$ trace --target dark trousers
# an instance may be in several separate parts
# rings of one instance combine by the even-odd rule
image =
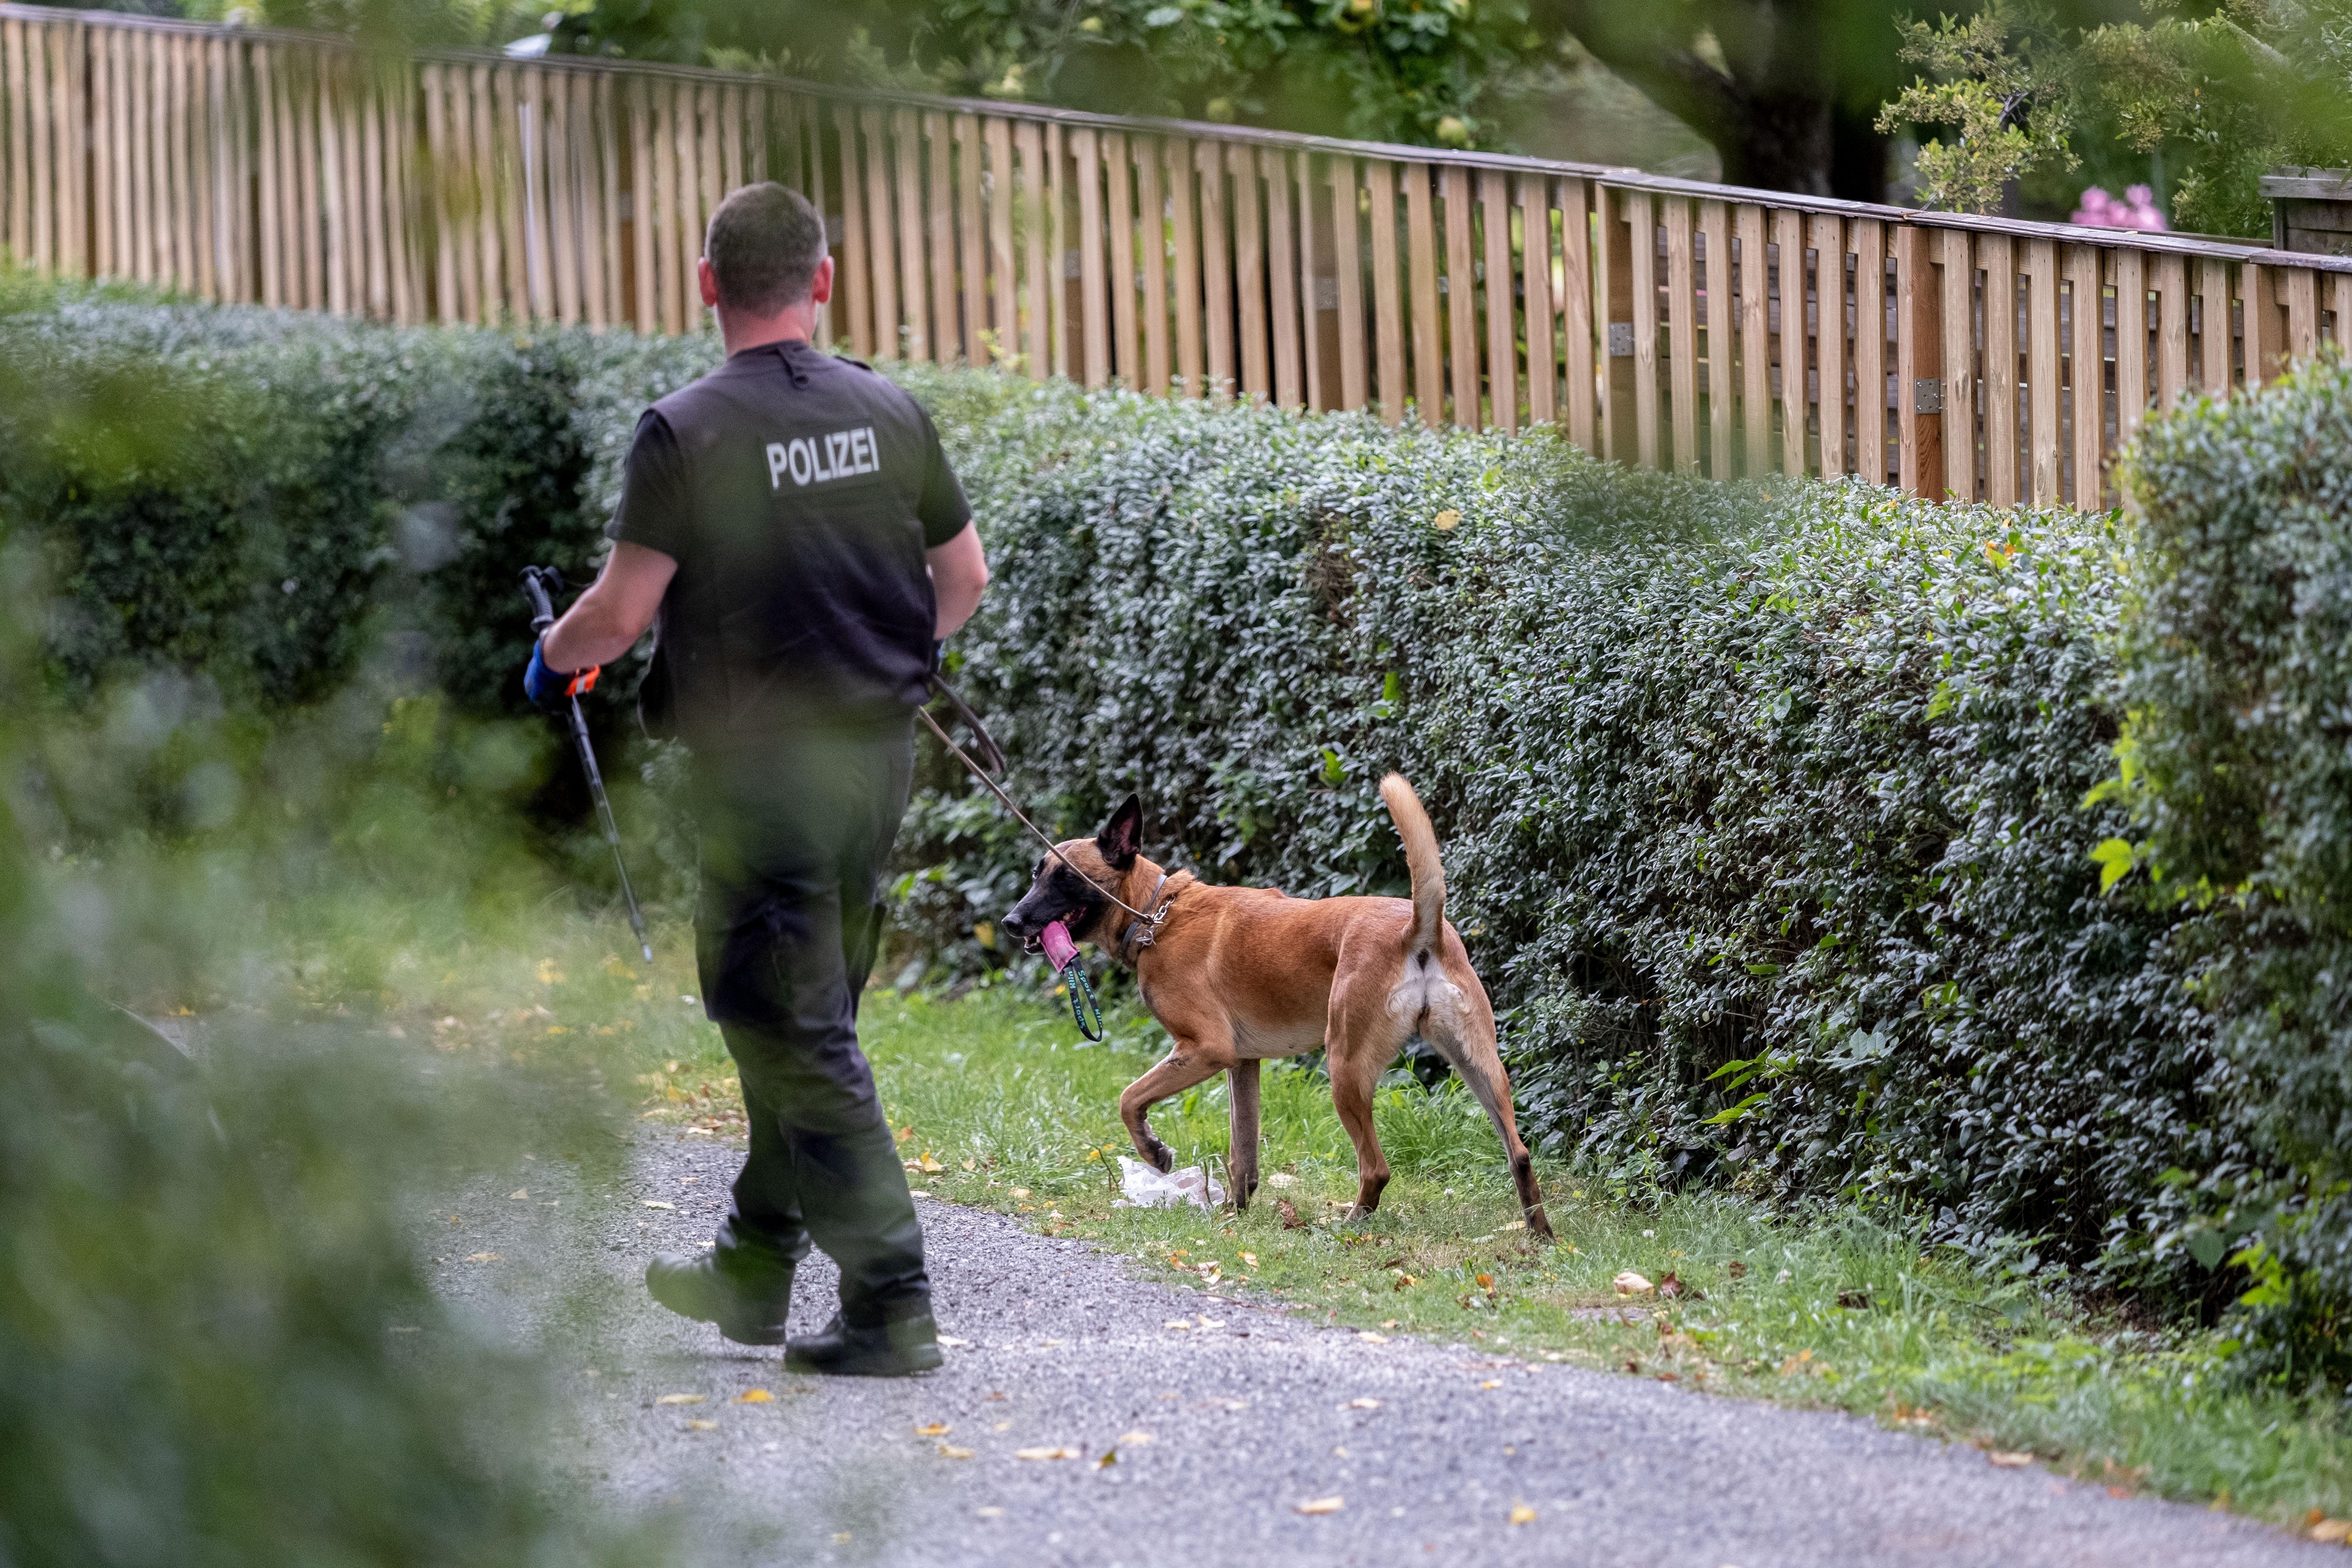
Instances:
[[[879,731],[803,731],[696,754],[696,788],[703,843],[697,951],[706,1006],[739,1068],[750,1128],[750,1155],[733,1187],[734,1208],[717,1237],[720,1263],[748,1290],[788,1291],[791,1271],[814,1243],[840,1265],[842,1317],[853,1326],[873,1326],[929,1310],[920,1230],[897,1151],[856,1034],[856,1010],[881,935],[878,879],[908,798],[913,752],[907,726]]]

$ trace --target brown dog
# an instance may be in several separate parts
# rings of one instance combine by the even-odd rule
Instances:
[[[1294,900],[1276,890],[1209,886],[1185,871],[1171,875],[1139,853],[1140,802],[1130,795],[1096,837],[1066,840],[1040,864],[1030,889],[1001,923],[1006,933],[1030,944],[1054,921],[1135,969],[1143,1001],[1174,1041],[1171,1054],[1122,1093],[1119,1111],[1139,1157],[1166,1172],[1174,1157],[1148,1128],[1150,1107],[1223,1071],[1230,1074],[1232,1199],[1241,1208],[1258,1185],[1260,1061],[1325,1048],[1335,1106],[1357,1152],[1360,1189],[1350,1219],[1373,1212],[1390,1173],[1374,1130],[1372,1095],[1381,1074],[1417,1033],[1462,1077],[1492,1121],[1507,1152],[1528,1229],[1546,1238],[1552,1234],[1515,1119],[1509,1085],[1497,1052],[1492,1007],[1454,928],[1444,919],[1444,884],[1434,832],[1411,785],[1392,773],[1380,787],[1406,850],[1413,896]],[[1118,906],[1158,916],[1156,925]]]

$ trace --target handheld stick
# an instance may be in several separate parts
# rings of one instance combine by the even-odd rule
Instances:
[[[654,961],[645,925],[623,858],[617,828],[576,694],[566,697],[570,732],[585,774],[604,836],[614,855],[628,918],[646,963]],[[531,626],[535,636],[543,636],[555,618],[550,590],[562,591],[561,574],[553,568],[526,566],[521,573],[521,585],[532,609]]]

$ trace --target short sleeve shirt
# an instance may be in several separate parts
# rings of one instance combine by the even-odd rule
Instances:
[[[667,553],[679,564],[657,620],[659,657],[667,663],[680,732],[692,742],[747,735],[773,725],[899,721],[924,699],[937,613],[924,552],[952,539],[971,521],[971,510],[928,414],[906,394],[866,366],[792,342],[741,351],[711,374],[659,401],[639,419],[610,537]]]

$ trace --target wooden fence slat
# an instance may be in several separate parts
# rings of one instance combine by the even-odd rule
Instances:
[[[834,135],[842,212],[834,309],[835,336],[847,335],[853,354],[870,360],[874,355],[872,279],[874,265],[870,253],[870,226],[866,215],[865,178],[860,158],[858,119],[845,105],[810,105],[814,122],[812,164],[820,171],[825,166],[824,134],[828,129]]]
[[[891,334],[907,360],[929,360],[935,338],[924,296],[924,277],[929,258],[929,239],[922,231],[922,124],[909,107],[891,114],[891,179],[898,187],[898,312],[891,325]]]
[[[1779,343],[1782,419],[1782,473],[1800,476],[1810,471],[1809,443],[1812,391],[1809,357],[1810,330],[1806,249],[1801,213],[1775,209],[1771,217],[1778,255]]]
[[[1138,185],[1138,242],[1141,252],[1141,321],[1143,341],[1142,386],[1153,395],[1168,395],[1171,374],[1171,316],[1168,273],[1169,244],[1164,141],[1155,136],[1139,136],[1132,144]]]
[[[1720,200],[1703,200],[1697,205],[1701,300],[1697,324],[1703,333],[1705,373],[1703,391],[1706,415],[1706,472],[1715,479],[1729,478],[1736,470],[1733,462],[1734,383],[1733,363],[1736,310],[1734,303],[1732,246],[1728,206]]]
[[[129,41],[132,70],[132,154],[134,257],[131,275],[143,282],[164,282],[169,264],[158,255],[167,238],[160,213],[162,174],[156,144],[158,132],[156,66],[152,35],[133,33]]]
[[[678,84],[672,98],[670,127],[672,132],[671,164],[675,171],[674,197],[667,237],[679,332],[692,332],[704,325],[698,275],[707,182],[702,89],[691,84]]]
[[[1644,190],[1626,194],[1631,247],[1628,275],[1632,291],[1633,412],[1636,460],[1646,468],[1661,467],[1663,459],[1660,423],[1661,387],[1658,372],[1659,242],[1656,199]],[[1670,204],[1682,198],[1667,197]]]
[[[36,253],[31,243],[31,148],[34,128],[35,84],[28,54],[26,25],[19,18],[0,17],[0,75],[4,75],[7,100],[8,184],[9,198],[5,233],[0,233],[0,243],[45,269],[50,265],[47,258]],[[44,82],[40,96],[48,97]]]
[[[1444,289],[1447,302],[1445,354],[1449,370],[1453,424],[1474,431],[1482,426],[1480,357],[1476,328],[1477,289],[1473,257],[1474,199],[1471,189],[1473,171],[1457,165],[1441,165],[1444,240]]]
[[[384,118],[388,106],[389,84],[379,79],[362,84],[358,102],[361,119],[357,142],[362,162],[361,196],[363,219],[366,302],[369,314],[376,320],[389,320],[394,314],[392,294],[392,236],[386,197],[391,187],[386,164],[388,152]]]
[[[1690,201],[1676,195],[1664,198],[1666,317],[1668,338],[1668,391],[1673,467],[1695,473],[1700,468],[1697,436],[1697,292],[1694,234]]]
[[[2106,258],[2115,293],[2116,446],[2118,451],[2130,443],[2147,412],[2149,394],[2147,277],[2143,255],[2137,250],[2116,249]]]
[[[978,117],[970,113],[960,113],[952,120],[958,161],[955,195],[958,219],[958,274],[961,281],[961,349],[965,363],[976,366],[989,365],[993,361],[984,343],[989,322],[988,274],[989,250],[984,238],[985,216],[982,160],[983,147]]]
[[[698,263],[703,257],[709,220],[730,188],[725,180],[726,144],[730,134],[721,90],[707,84],[696,92],[693,145],[697,166],[695,178],[688,187],[696,194],[691,220],[682,230],[683,270],[689,282],[687,312],[691,330],[715,330],[715,318],[707,315],[699,299]]]
[[[2028,413],[2030,460],[2027,471],[2028,500],[2038,506],[2062,505],[2060,416],[2060,347],[2056,250],[2053,241],[2034,239],[2024,242],[2022,268],[2028,286]]]
[[[1202,238],[1196,195],[1197,171],[1196,144],[1188,138],[1170,138],[1165,145],[1165,174],[1168,184],[1174,256],[1174,372],[1187,395],[1197,397],[1207,394],[1202,289]]]
[[[492,109],[489,69],[477,65],[470,71],[469,122],[472,144],[472,175],[477,195],[473,224],[479,269],[481,322],[495,321],[505,311],[505,284],[499,210],[503,197],[497,145],[499,121]]]
[[[988,163],[987,205],[987,237],[992,300],[991,327],[994,335],[992,363],[1004,363],[1023,353],[1020,325],[1019,276],[1015,246],[1014,197],[1016,187],[1012,125],[1005,118],[991,115],[982,121],[982,139]]]
[[[1333,219],[1333,263],[1337,301],[1334,327],[1339,377],[1338,408],[1363,408],[1372,402],[1370,377],[1371,355],[1364,288],[1360,194],[1357,161],[1352,156],[1334,155],[1326,160],[1325,175]]]
[[[1232,271],[1231,207],[1227,194],[1224,148],[1215,142],[1203,141],[1194,144],[1200,182],[1201,247],[1205,303],[1206,373],[1211,395],[1223,396],[1237,392],[1234,330],[1234,296]]]
[[[2199,379],[2201,389],[2209,394],[2226,394],[2233,384],[2231,356],[2231,293],[2229,263],[2208,258],[2199,264],[2200,353]]]
[[[88,276],[87,226],[92,216],[87,209],[87,185],[79,173],[89,165],[88,129],[80,113],[58,114],[53,109],[48,118],[49,147],[58,164],[59,229],[52,235],[51,266],[70,278]],[[48,28],[49,82],[53,92],[61,92],[69,105],[86,101],[89,76],[88,26],[78,20]]]
[[[1813,216],[1807,220],[1808,240],[1813,254],[1813,330],[1817,370],[1818,447],[1820,471],[1826,478],[1848,472],[1847,442],[1847,247],[1843,219],[1832,216]]]
[[[492,144],[496,160],[506,290],[505,302],[510,320],[520,322],[532,319],[534,309],[531,265],[536,247],[530,240],[520,120],[522,84],[518,68],[500,67],[492,73],[492,102],[496,117]],[[682,320],[681,330],[690,329],[693,318],[689,308]]]
[[[2328,309],[2333,312],[2334,325],[2333,341],[2340,350],[2346,347],[2348,340],[2352,340],[2352,274],[2337,273],[2330,276],[2328,282]]]
[[[2016,332],[2017,279],[2013,245],[2008,236],[1984,235],[1978,239],[1978,257],[1982,275],[1984,424],[1986,500],[1995,507],[2010,507],[2018,501],[2019,383]]]
[[[183,259],[183,278],[201,298],[218,300],[211,178],[213,108],[210,63],[212,38],[182,35],[176,41],[179,55],[178,68],[184,82],[185,100],[178,125],[184,140],[181,163],[186,184],[182,211],[188,247]]]
[[[625,319],[627,313],[620,285],[624,258],[621,234],[618,104],[611,91],[612,78],[601,74],[592,79],[576,75],[572,79],[576,122],[593,128],[593,141],[583,138],[582,153],[593,165],[593,183],[583,196],[592,202],[593,219],[583,216],[582,240],[583,288],[586,320],[593,328],[603,329]]]
[[[572,113],[572,89],[576,78],[569,72],[551,72],[544,78],[542,100],[547,117],[545,134],[551,268],[554,310],[558,321],[569,325],[583,321],[581,256],[595,246],[583,235],[586,160],[579,156],[580,128]]]
[[[1939,496],[1945,480],[1942,414],[1927,407],[1922,393],[1928,384],[1942,385],[1941,287],[1936,260],[1939,248],[1928,232],[1907,223],[1897,227],[1893,237],[1897,320],[1895,370],[1897,481],[1903,490],[1930,500]]]
[[[1406,351],[1395,188],[1395,166],[1384,160],[1375,160],[1365,165],[1373,290],[1372,324],[1375,389],[1384,421],[1392,427],[1402,424],[1406,405]]]
[[[1084,382],[1089,387],[1100,387],[1108,384],[1111,374],[1111,346],[1104,246],[1102,149],[1097,132],[1091,127],[1074,128],[1069,136],[1072,172],[1077,205],[1079,278],[1082,305],[1079,320],[1083,348]]]
[[[1322,208],[1318,194],[1314,155],[1301,151],[1286,157],[1286,188],[1295,190],[1297,234],[1296,278],[1303,343],[1304,405],[1309,408],[1326,408],[1321,296],[1318,281],[1319,262],[1317,237]]]
[[[1977,258],[1968,231],[1942,231],[1940,320],[1942,328],[1944,487],[1947,496],[1967,502],[1978,500],[1977,363],[1975,329]]]
[[[1406,205],[1406,253],[1411,306],[1407,314],[1411,331],[1412,373],[1419,415],[1428,427],[1436,428],[1444,424],[1443,367],[1440,337],[1437,246],[1433,208],[1433,165],[1414,161],[1401,165]]]
[[[900,274],[894,219],[891,174],[887,146],[889,120],[881,110],[866,109],[858,116],[862,130],[863,163],[866,184],[865,211],[868,234],[870,331],[870,354],[877,358],[898,358],[903,352],[898,282]]]
[[[923,251],[929,262],[932,357],[943,363],[954,362],[961,351],[964,333],[958,321],[959,305],[956,269],[957,225],[953,187],[954,148],[950,120],[944,115],[926,112],[920,120],[928,151],[929,185]]]
[[[1618,461],[1630,461],[1633,440],[1631,235],[1627,216],[1627,196],[1597,181],[1591,187],[1595,206],[1594,288],[1595,329],[1599,339],[1596,365],[1597,455]]]
[[[1597,370],[1595,350],[1595,274],[1591,209],[1592,189],[1581,176],[1558,181],[1554,193],[1561,225],[1559,310],[1565,388],[1563,403],[1569,439],[1589,451],[1597,444]]]
[[[1045,128],[1045,205],[1055,260],[1053,279],[1048,289],[1054,374],[1067,378],[1073,374],[1074,356],[1070,305],[1071,290],[1077,286],[1073,255],[1067,245],[1071,223],[1067,189],[1071,165],[1066,153],[1063,129],[1056,123]]]
[[[1749,474],[1770,472],[1769,458],[1772,401],[1770,382],[1771,360],[1766,212],[1759,206],[1743,204],[1735,215],[1738,278],[1738,355],[1740,365],[1742,448],[1740,471]]]
[[[2284,286],[2283,291],[2287,318],[2287,353],[2300,361],[2315,353],[2320,341],[2316,274],[2305,267],[2289,267],[2277,269]]]
[[[2179,256],[2159,256],[2153,258],[2150,279],[2156,293],[2157,334],[2154,353],[2157,408],[2168,411],[2189,383],[2189,316],[2186,262]]]
[[[1526,347],[1528,419],[1534,426],[1557,423],[1559,366],[1557,312],[1553,287],[1553,205],[1549,177],[1523,174],[1516,179],[1522,239],[1521,282]]]
[[[1871,218],[1856,218],[1852,225],[1854,262],[1853,355],[1855,471],[1875,484],[1885,484],[1889,473],[1885,444],[1887,305],[1884,222]]]
[[[1101,142],[1105,198],[1104,218],[1108,251],[1109,363],[1111,373],[1130,388],[1140,387],[1136,240],[1131,145],[1126,134],[1106,132]]]
[[[1265,271],[1270,307],[1268,325],[1273,353],[1275,402],[1285,407],[1297,407],[1305,401],[1299,342],[1300,318],[1295,218],[1288,156],[1283,151],[1260,148],[1258,161],[1265,189],[1266,254]]]
[[[2278,267],[2248,263],[2241,268],[2244,346],[2244,378],[2249,388],[2266,384],[2277,378],[2284,371],[2288,342]]]
[[[2066,245],[2063,263],[2069,289],[2067,342],[2069,388],[2068,404],[2074,477],[2073,504],[2082,508],[2097,508],[2104,495],[2105,371],[2104,349],[2104,298],[2099,249],[2089,245]]]
[[[319,170],[319,219],[323,247],[324,307],[331,313],[347,314],[355,309],[349,217],[355,200],[349,184],[351,172],[346,160],[346,132],[338,73],[331,63],[320,75],[309,115],[316,126]]]
[[[1043,380],[1049,372],[1050,346],[1048,339],[1048,237],[1044,200],[1042,130],[1034,122],[1024,121],[1013,128],[1013,139],[1019,162],[1021,215],[1025,253],[1024,277],[1025,309],[1025,336],[1023,341],[1027,371],[1032,379]]]
[[[652,162],[651,98],[647,82],[640,79],[626,84],[625,106],[629,137],[629,207],[631,277],[625,282],[632,295],[633,321],[637,331],[649,333],[658,329],[656,247],[653,236],[656,226]]]
[[[1274,394],[1266,280],[1268,261],[1255,149],[1238,144],[1229,149],[1229,170],[1234,183],[1231,212],[1234,227],[1234,277],[1237,298],[1242,391],[1250,395],[1270,398]]]
[[[1513,284],[1510,175],[1501,171],[1486,170],[1477,172],[1485,265],[1480,292],[1486,316],[1486,349],[1487,395],[1493,423],[1508,434],[1518,429],[1517,331]]]

